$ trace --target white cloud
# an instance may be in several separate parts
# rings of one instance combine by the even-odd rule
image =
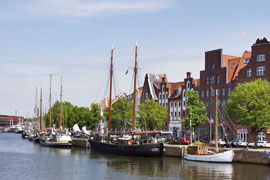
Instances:
[[[134,13],[149,12],[153,12],[161,10],[172,6],[173,0],[138,0],[134,1],[124,0],[94,0],[90,1],[78,0],[42,0],[38,2],[34,1],[29,5],[28,10],[36,14],[45,15],[60,15],[72,17],[85,18],[98,15],[102,15],[116,13]]]

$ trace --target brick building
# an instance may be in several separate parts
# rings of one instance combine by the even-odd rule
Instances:
[[[13,125],[22,124],[24,120],[24,117],[18,116],[1,115],[0,115],[0,127],[9,127]]]
[[[198,139],[207,141],[214,138],[215,130],[214,131],[215,121],[214,123],[215,115],[215,109],[216,105],[215,96],[218,95],[218,115],[219,123],[226,126],[219,126],[219,138],[223,138],[223,134],[224,130],[229,135],[229,139],[235,139],[237,138],[247,142],[251,142],[255,140],[254,135],[248,126],[237,124],[226,117],[226,112],[224,106],[231,92],[235,86],[260,78],[270,81],[270,43],[265,38],[261,40],[258,39],[255,44],[251,47],[252,52],[245,51],[241,57],[230,56],[222,54],[222,49],[205,52],[205,70],[200,72],[200,88],[198,89],[200,98],[206,106],[206,112],[208,113],[209,121],[197,128],[198,134]],[[259,135],[260,140],[267,139],[267,133],[262,131]]]

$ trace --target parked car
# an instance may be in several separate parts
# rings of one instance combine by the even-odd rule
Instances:
[[[244,141],[237,139],[236,140],[232,140],[230,143],[232,147],[241,147],[242,146],[243,147],[248,145],[248,143]]]
[[[264,141],[258,141],[257,144],[258,147],[270,147],[270,142]],[[248,143],[248,146],[253,147],[255,146],[255,142],[251,142],[253,143]]]
[[[219,139],[218,142],[219,145],[224,145],[222,146],[226,145],[226,141],[222,139]],[[215,144],[216,143],[215,140],[211,140],[210,143],[211,144]]]
[[[179,142],[177,143],[184,144],[189,144],[189,141],[187,137],[183,137],[177,140]]]

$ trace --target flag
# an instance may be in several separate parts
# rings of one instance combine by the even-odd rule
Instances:
[[[128,73],[128,68],[127,71],[126,70],[125,75],[129,74]]]

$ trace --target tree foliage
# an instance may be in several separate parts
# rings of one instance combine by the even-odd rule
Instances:
[[[121,130],[128,129],[132,127],[132,105],[125,99],[121,99],[112,104],[111,121],[111,129],[117,130]],[[107,122],[108,120],[109,109],[107,108],[104,113],[104,116],[106,120]]]
[[[87,107],[81,107],[73,106],[71,103],[67,102],[63,102],[62,105],[62,116],[61,121],[62,127],[69,128],[73,127],[74,124],[78,124],[81,127],[86,126],[88,130],[89,129],[94,129],[96,124],[101,118],[100,112],[100,108],[98,104],[91,104],[91,110]],[[56,101],[58,102],[55,102],[51,109],[51,115],[52,127],[55,123],[56,127],[59,127],[60,115],[60,102]],[[47,128],[49,125],[49,112],[45,114],[46,126]]]
[[[226,109],[231,119],[236,120],[236,122],[241,124],[250,125],[251,129],[255,134],[256,137],[261,130],[270,128],[270,83],[264,80],[259,79],[254,81],[242,84],[241,86],[237,86],[230,96],[226,104]]]
[[[187,112],[186,116],[182,121],[184,122],[184,126],[186,127],[190,127],[190,119],[192,127],[195,127],[201,124],[205,123],[205,122],[207,119],[207,115],[208,114],[204,113],[205,109],[206,109],[204,104],[199,100],[199,97],[196,91],[192,90],[190,90],[186,93],[187,101]]]
[[[164,120],[167,116],[167,107],[159,106],[157,104],[153,99],[149,100],[145,100],[144,103],[144,104],[139,105],[139,110],[137,118],[137,122],[136,127],[146,130],[150,130],[161,129],[164,124]]]

